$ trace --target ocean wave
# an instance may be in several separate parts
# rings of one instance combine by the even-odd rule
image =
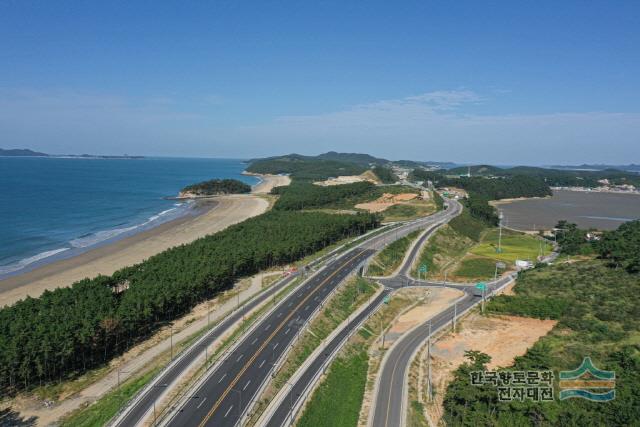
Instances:
[[[166,221],[178,216],[178,214],[183,210],[178,207],[174,207],[161,212],[148,218],[148,220],[142,223],[131,226],[100,231],[79,237],[70,241],[69,244],[74,248],[86,248],[116,237],[121,234],[131,232],[141,228],[146,228],[152,225]],[[186,204],[182,203],[180,207]]]
[[[69,248],[61,248],[59,249],[51,250],[40,253],[31,257],[26,258],[19,261],[15,263],[4,266],[0,266],[0,275],[14,272],[24,268],[31,264],[44,259],[65,251],[69,250]]]

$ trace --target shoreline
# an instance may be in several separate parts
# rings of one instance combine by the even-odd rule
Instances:
[[[198,199],[196,206],[179,217],[135,233],[104,241],[80,253],[58,258],[34,267],[0,279],[0,307],[12,304],[28,296],[37,297],[45,291],[67,286],[85,278],[112,274],[119,269],[139,263],[156,254],[175,246],[188,243],[205,236],[223,230],[229,226],[265,212],[269,207],[268,201],[258,195],[270,193],[271,188],[278,185],[287,185],[290,181],[289,177],[281,176],[260,175],[261,181],[253,187],[252,194],[218,196],[214,198]]]

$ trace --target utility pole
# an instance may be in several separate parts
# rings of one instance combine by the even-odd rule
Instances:
[[[431,365],[431,343],[432,327],[432,323],[430,319],[429,324],[429,334],[427,346],[427,352],[428,374],[428,396],[430,402],[432,399],[432,388]]]
[[[170,338],[171,356],[171,360],[173,360],[173,338],[172,340],[173,334],[173,326],[171,326],[170,329]]]
[[[501,210],[499,213],[499,237],[498,248],[497,252],[500,253],[502,252],[501,244],[502,230],[502,224],[503,214]],[[535,231],[535,226],[534,229]]]
[[[454,305],[454,309],[453,326],[453,331],[455,332],[456,325],[457,309],[457,302],[455,302]]]

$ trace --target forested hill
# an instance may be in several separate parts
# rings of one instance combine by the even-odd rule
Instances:
[[[606,179],[612,184],[630,184],[640,186],[640,175],[634,172],[630,172],[614,169],[592,170],[581,170],[557,169],[527,166],[517,166],[509,168],[499,168],[494,166],[482,165],[478,166],[460,167],[437,173],[450,176],[459,175],[465,176],[470,171],[472,176],[498,177],[513,176],[518,175],[536,177],[543,179],[548,185],[561,187],[566,186],[595,187],[602,185],[597,181]]]
[[[213,195],[250,193],[251,189],[251,186],[238,180],[232,179],[214,179],[190,185],[184,188],[180,192],[180,197],[208,196]]]
[[[368,167],[352,163],[334,160],[328,160],[312,158],[306,156],[292,155],[253,161],[247,168],[247,172],[267,174],[289,174],[294,178],[308,180],[322,180],[332,177],[348,175],[358,175],[366,171]]]
[[[49,154],[33,151],[29,149],[4,149],[0,148],[0,156],[11,157],[47,157]]]

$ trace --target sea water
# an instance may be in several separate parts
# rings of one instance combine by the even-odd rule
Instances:
[[[53,260],[68,257],[102,244],[142,231],[189,213],[193,206],[188,202],[168,199],[186,185],[214,178],[234,178],[253,185],[259,181],[256,177],[240,175],[247,165],[240,160],[225,159],[150,158],[138,159],[114,159],[15,157],[0,157],[0,278],[26,271]]]

